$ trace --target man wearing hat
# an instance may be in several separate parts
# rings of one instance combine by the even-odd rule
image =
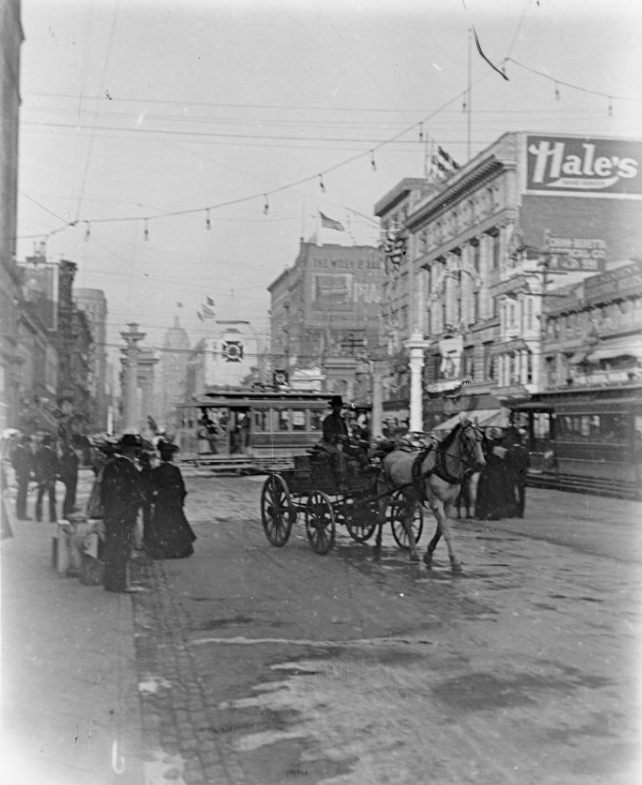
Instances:
[[[344,405],[341,395],[333,395],[329,402],[332,410],[330,414],[325,417],[322,424],[323,436],[319,446],[330,456],[331,463],[336,473],[340,488],[344,490],[346,475],[346,460],[343,447],[347,444],[349,438],[347,425],[341,413]]]
[[[128,584],[127,567],[133,545],[138,511],[144,500],[143,488],[140,473],[136,465],[136,458],[142,447],[141,437],[135,434],[125,434],[118,443],[117,454],[104,465],[101,488],[101,499],[104,511],[105,540],[104,559],[105,564],[104,579],[104,589],[113,592],[125,592],[131,590]]]

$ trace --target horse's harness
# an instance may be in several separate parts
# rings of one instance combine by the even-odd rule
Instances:
[[[463,457],[449,452],[448,447],[444,448],[443,443],[438,442],[420,450],[413,462],[411,469],[412,483],[416,488],[423,502],[425,497],[424,481],[433,474],[449,484],[461,484],[468,474],[472,474],[473,470],[464,468],[462,476],[455,476],[448,471],[446,460],[447,456],[467,466],[470,461],[470,449],[464,441],[464,448],[467,454]],[[434,466],[426,472],[422,472],[422,465],[427,456],[434,451],[436,455]],[[472,424],[462,425],[462,434],[465,429],[476,427]]]

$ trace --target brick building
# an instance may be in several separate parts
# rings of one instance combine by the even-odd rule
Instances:
[[[286,270],[267,287],[271,297],[271,346],[273,367],[293,370],[297,368],[320,368],[333,391],[348,393],[348,388],[354,388],[354,378],[359,356],[379,347],[381,330],[381,289],[384,277],[383,257],[380,249],[370,246],[317,245],[310,242],[301,242],[299,253],[292,267]]]
[[[541,321],[543,304],[554,298],[556,290],[603,271],[610,265],[642,256],[642,141],[519,133],[507,133],[438,185],[417,179],[403,181],[374,207],[385,233],[392,232],[404,241],[406,253],[389,264],[382,308],[391,356],[390,379],[385,396],[397,406],[407,400],[408,362],[403,343],[414,334],[424,341],[423,398],[424,427],[429,430],[457,409],[477,414],[479,422],[496,421],[503,401],[542,389]],[[444,400],[443,392],[458,397]]]

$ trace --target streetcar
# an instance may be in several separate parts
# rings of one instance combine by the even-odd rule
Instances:
[[[528,401],[516,402],[509,407],[511,424],[526,431],[525,445],[529,450],[531,462],[530,475],[535,482],[582,490],[612,493],[634,497],[639,496],[642,471],[642,385],[629,385],[621,388],[572,388],[568,390],[534,394]]]
[[[209,392],[190,402],[177,406],[177,423],[176,442],[179,446],[181,459],[207,461],[214,464],[218,460],[234,458],[259,466],[264,466],[279,459],[291,459],[298,455],[304,455],[322,436],[322,421],[329,412],[330,393],[247,389],[228,389]]]

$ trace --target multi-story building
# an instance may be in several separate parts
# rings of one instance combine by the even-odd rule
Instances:
[[[184,328],[180,325],[178,316],[175,316],[173,326],[166,332],[160,354],[159,369],[159,390],[157,396],[159,400],[159,412],[160,424],[169,432],[175,432],[176,424],[176,404],[185,401],[187,374],[187,367],[189,359],[190,347],[189,337]]]
[[[534,392],[542,387],[541,315],[543,306],[561,285],[577,282],[604,269],[607,260],[626,260],[642,254],[642,178],[639,164],[642,159],[642,142],[612,139],[596,139],[509,132],[454,173],[435,190],[426,191],[420,181],[404,182],[380,201],[375,209],[384,230],[393,231],[406,242],[406,254],[390,264],[383,308],[393,356],[413,334],[425,342],[423,425],[429,430],[456,409],[469,410],[482,424],[495,418],[505,400]],[[387,396],[403,399],[407,360],[392,367],[393,385]]]
[[[564,287],[556,291],[557,297],[545,301],[543,309],[543,332],[541,345],[543,361],[542,389],[548,392],[572,388],[581,388],[610,385],[622,385],[642,379],[642,259],[590,277],[577,284]]]
[[[381,250],[372,246],[344,246],[332,244],[318,245],[311,242],[301,242],[299,253],[292,267],[288,268],[267,287],[271,297],[271,333],[272,361],[274,369],[319,368],[328,377],[354,375],[355,358],[358,354],[377,349],[380,342],[381,320],[380,316],[381,288],[384,277],[383,256]],[[346,368],[342,367],[338,357],[346,357]]]
[[[109,397],[107,390],[107,325],[108,307],[107,300],[103,291],[99,289],[89,288],[74,288],[73,292],[76,308],[84,313],[89,323],[93,339],[90,362],[92,372],[91,377],[92,381],[90,393],[93,400],[92,430],[103,431],[107,430]]]
[[[18,153],[18,136],[20,99],[20,51],[24,37],[21,22],[21,0],[7,0],[0,4],[0,104],[2,115],[0,126],[0,430],[17,423],[20,393],[20,354],[17,349],[18,311],[20,285],[15,266],[17,211]]]
[[[241,320],[216,320],[212,326],[212,335],[199,341],[190,353],[186,374],[186,398],[197,397],[214,388],[243,386],[265,380],[265,350],[257,333],[249,321]]]

